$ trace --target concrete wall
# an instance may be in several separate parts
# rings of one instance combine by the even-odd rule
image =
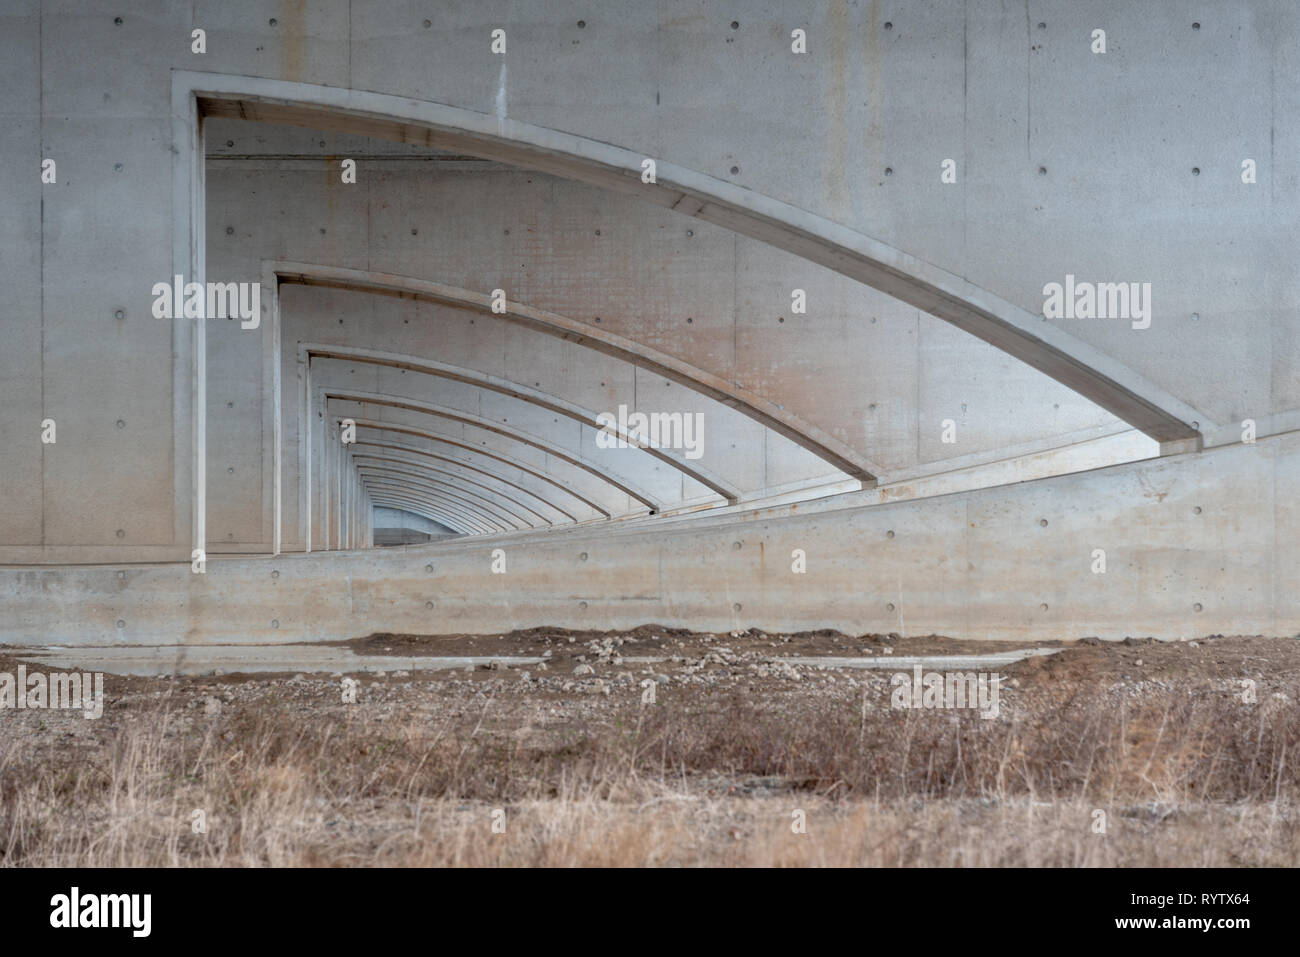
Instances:
[[[216,160],[208,175],[208,247],[210,276],[260,276],[263,262],[290,258],[431,280],[486,292],[504,286],[510,296],[663,350],[768,399],[858,450],[882,468],[882,477],[949,468],[952,460],[980,454],[1004,458],[1030,443],[1062,444],[1125,428],[1113,416],[1017,360],[917,310],[802,259],[707,224],[684,224],[672,213],[588,186],[485,164],[393,157],[386,144],[355,140],[306,142],[286,128],[217,119],[208,131],[209,142],[248,158]],[[485,314],[334,289],[285,287],[280,304],[285,422],[285,547],[297,545],[296,500],[295,344],[318,343],[422,356],[536,387],[592,409],[687,409],[703,412],[709,429],[704,461],[751,496],[766,490],[829,483],[844,477],[836,468],[725,406],[686,392],[651,393],[668,385],[626,363]],[[268,397],[258,394],[255,376],[265,359],[266,340],[230,322],[209,329],[209,365],[246,374],[213,376],[208,399],[208,451],[217,467],[209,476],[210,544],[261,542],[263,511],[256,507],[270,462],[247,437],[263,428]],[[356,188],[339,182],[337,161],[304,159],[319,145],[361,159]],[[791,312],[790,290],[805,289],[810,312]],[[943,442],[943,420],[955,422],[954,442]],[[700,497],[699,487],[674,492],[673,499]]]
[[[1300,539],[1293,535],[1300,498],[1300,437],[1293,434],[1264,441],[1014,485],[868,507],[848,501],[808,515],[797,505],[734,517],[567,530],[403,547],[270,558],[213,559],[206,575],[192,575],[184,565],[0,570],[0,597],[8,611],[7,636],[11,641],[69,644],[286,641],[345,638],[380,631],[404,633],[491,633],[541,624],[583,628],[618,628],[649,622],[705,629],[799,630],[832,626],[851,633],[878,632],[1035,641],[1086,636],[1186,638],[1218,633],[1293,635],[1300,631]],[[793,549],[806,551],[806,574],[792,572]],[[505,552],[505,573],[492,573],[495,548]],[[1095,573],[1098,549],[1105,551],[1105,573]]]
[[[1285,459],[1300,418],[1300,279],[1292,265],[1300,186],[1300,10],[1283,0],[1208,5],[972,0],[920,4],[843,0],[796,5],[760,0],[734,10],[691,2],[397,3],[369,0],[83,3],[7,0],[0,9],[0,287],[5,290],[0,376],[0,554],[13,588],[5,628],[29,641],[43,628],[125,640],[167,632],[214,635],[212,583],[262,566],[215,558],[208,575],[185,580],[196,543],[214,555],[367,544],[374,490],[325,417],[372,409],[328,397],[351,367],[333,358],[300,379],[299,339],[373,350],[396,338],[399,349],[597,408],[667,382],[645,362],[592,357],[572,329],[559,339],[453,306],[286,285],[262,328],[152,317],[152,286],[179,271],[194,279],[257,280],[278,260],[394,274],[484,293],[504,283],[518,308],[547,311],[665,362],[687,363],[711,384],[688,402],[717,417],[723,438],[694,479],[660,457],[592,468],[461,422],[459,460],[553,495],[576,525],[604,514],[627,520],[629,555],[590,580],[623,600],[601,622],[637,618],[643,559],[678,559],[644,610],[715,621],[718,607],[764,608],[765,622],[830,619],[877,627],[853,590],[872,568],[821,525],[806,529],[843,572],[767,606],[763,584],[690,576],[692,548],[728,550],[727,534],[662,554],[636,536],[697,534],[675,518],[654,527],[628,486],[648,486],[661,511],[716,506],[723,524],[761,521],[747,503],[838,493],[849,473],[799,440],[869,463],[885,486],[1037,477],[1107,449],[1134,451],[1113,411],[1152,403],[1182,426],[1180,448],[1232,446],[1165,461],[878,508],[850,494],[836,522],[868,533],[889,509],[915,512],[941,579],[977,544],[976,574],[925,589],[918,617],[968,635],[1048,626],[1101,632],[1108,614],[1139,622],[1151,606],[1170,617],[1146,631],[1192,632],[1217,613],[1215,630],[1294,627],[1282,589],[1295,515],[1261,462]],[[1166,476],[1179,497],[1220,486],[1252,501],[1220,503],[1214,540],[1168,518],[1127,567],[1134,585],[1072,609],[1066,556],[1044,541],[1026,554],[1008,525],[990,539],[949,539],[952,501],[987,501],[1024,516],[1050,493],[1081,543],[1103,514],[1127,523],[1148,514],[1131,484],[1095,491],[1113,476]],[[277,582],[327,576],[294,597],[319,604],[304,614],[264,604],[284,634],[335,634],[412,597],[352,552],[286,568]],[[1044,286],[1070,274],[1084,281],[1151,283],[1152,322],[1041,318]],[[550,424],[523,399],[389,371],[367,370],[373,388],[469,408],[493,426],[517,416],[551,442]],[[230,119],[238,93],[201,130],[191,84],[253,89],[249,78],[305,84],[261,115],[307,129]],[[477,160],[439,157],[430,103],[471,112],[454,142],[483,145]],[[672,190],[639,189],[632,158],[656,158]],[[567,601],[541,580],[520,623]],[[742,392],[772,417],[763,428],[736,412],[726,390]],[[115,607],[126,580],[157,582],[157,597]],[[1240,446],[1243,418],[1277,441]],[[343,186],[335,164],[355,153],[359,183]],[[384,414],[405,429],[427,419],[409,407]],[[1221,593],[1212,569],[1248,568]],[[809,292],[807,315],[788,310],[793,287]],[[346,607],[329,595],[340,575],[353,583]],[[506,29],[507,53],[492,54],[489,32]],[[808,53],[791,53],[792,29],[807,31]],[[1024,466],[1055,446],[1064,449],[1037,472]],[[402,338],[411,322],[447,335]],[[315,433],[299,420],[320,394]],[[193,29],[206,30],[206,53],[191,52]],[[43,420],[56,421],[57,443],[41,442]],[[1091,52],[1093,30],[1106,30],[1107,52]],[[943,419],[955,423],[957,444],[941,442]],[[1184,549],[1196,574],[1174,574]],[[528,541],[528,556],[562,546]]]

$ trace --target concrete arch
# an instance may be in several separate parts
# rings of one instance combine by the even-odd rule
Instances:
[[[477,523],[472,523],[462,515],[454,512],[427,500],[419,500],[403,495],[397,490],[381,492],[377,489],[367,489],[374,505],[388,504],[400,497],[404,502],[403,507],[412,510],[419,509],[418,513],[443,523],[461,535],[471,535],[480,533]]]
[[[423,503],[414,502],[398,496],[390,496],[376,491],[371,495],[375,504],[409,511],[438,522],[451,529],[459,535],[471,535],[477,532],[465,525],[461,519],[454,517],[440,509],[430,507],[427,502]]]
[[[509,431],[509,436],[523,435],[596,468],[601,475],[643,493],[645,497],[657,503],[657,514],[688,508],[720,507],[726,505],[717,493],[695,482],[692,478],[635,448],[601,449],[595,430],[562,416],[507,397],[479,390],[476,386],[435,377],[424,383],[411,376],[399,376],[394,369],[389,380],[376,382],[363,375],[359,366],[357,376],[348,375],[346,365],[337,362],[328,377],[316,377],[313,410],[328,408],[327,419],[355,418],[355,412],[373,413],[349,404],[335,395],[375,394],[398,404],[415,404],[474,421],[460,423],[473,432],[481,421]],[[401,414],[384,414],[383,418],[415,423],[424,412],[408,409]],[[502,433],[483,429],[473,440],[488,440],[488,446],[500,447]]]
[[[388,539],[383,545],[427,544],[460,536],[457,531],[412,510],[410,506],[385,503],[381,505],[376,503],[372,506],[374,514],[368,528],[367,547],[381,547],[377,540],[380,530],[397,530],[402,533],[409,532],[421,533],[430,536],[425,540],[407,539],[404,533],[399,540]]]
[[[466,533],[455,527],[446,524],[442,518],[433,518],[417,506],[398,500],[386,500],[375,503],[389,510],[405,512],[433,521],[446,528],[452,533],[444,539],[449,540],[465,537]]]
[[[390,541],[386,544],[424,544],[431,543],[456,534],[454,530],[445,527],[435,521],[419,515],[404,508],[399,508],[389,505],[372,504],[372,514],[368,530],[372,540],[380,530],[398,530],[404,532],[413,532],[428,535],[429,539],[424,542],[418,540]],[[376,543],[371,541],[372,546]]]
[[[474,488],[491,501],[503,501],[533,516],[542,523],[550,526],[558,523],[554,520],[526,503],[519,497],[519,489],[513,487],[508,493],[487,483],[466,477],[461,473],[435,467],[419,458],[391,454],[392,448],[374,448],[365,443],[357,443],[352,446],[354,464],[359,465],[363,462],[380,462],[406,466],[437,477],[442,481]]]
[[[374,505],[410,512],[435,521],[450,529],[457,537],[476,534],[476,532],[463,526],[461,522],[448,514],[438,509],[430,507],[427,503],[418,503],[399,498],[390,498],[380,494],[374,501]]]
[[[534,528],[530,523],[513,515],[507,510],[475,494],[452,485],[425,478],[415,472],[376,464],[357,467],[358,475],[362,480],[377,479],[399,483],[412,490],[419,489],[442,497],[497,523],[504,523],[505,527],[517,529]]]
[[[764,195],[658,159],[655,183],[641,182],[641,154],[587,138],[433,102],[351,89],[249,76],[176,70],[172,72],[173,272],[204,282],[203,116],[217,116],[325,129],[449,149],[641,197],[649,202],[754,238],[871,286],[950,323],[1039,370],[1172,449],[1199,447],[1203,433],[1218,430],[1215,423],[1123,363],[960,277],[842,225]],[[176,323],[173,371],[176,416],[190,418],[189,434],[176,430],[175,456],[190,467],[174,471],[177,522],[185,511],[184,488],[188,484],[191,540],[201,548],[206,540],[206,327]],[[273,551],[279,551],[280,510],[276,483]],[[278,368],[269,374],[278,389]]]
[[[964,279],[853,230],[780,201],[658,159],[655,183],[641,182],[641,154],[579,136],[446,105],[385,94],[256,77],[177,71],[173,75],[173,114],[218,116],[344,132],[462,152],[642,197],[648,201],[776,246],[871,286],[953,324],[1034,367],[1162,443],[1196,439],[1209,424],[1195,410],[1113,358]],[[196,138],[186,132],[177,147],[191,148]],[[189,271],[191,256],[176,263]]]
[[[671,380],[743,414],[825,460],[829,464],[870,486],[881,469],[853,448],[782,407],[680,359],[626,337],[595,328],[586,322],[507,300],[504,312],[494,312],[490,295],[437,282],[394,274],[315,264],[283,261],[263,263],[263,275],[271,278],[276,287],[285,283],[365,292],[466,307],[501,320],[513,322],[630,363]]]
[[[366,476],[367,488],[373,490],[382,490],[403,495],[414,501],[424,501],[436,504],[472,523],[483,533],[519,530],[479,507],[467,504],[462,500],[431,490],[413,488],[412,483],[396,477],[386,478],[380,475]]]
[[[376,502],[373,506],[376,512],[385,512],[381,519],[377,514],[369,530],[368,543],[369,547],[382,547],[375,541],[379,530],[393,528],[395,519],[397,528],[407,528],[411,531],[423,532],[429,536],[428,541],[387,541],[384,545],[427,545],[437,541],[445,541],[449,538],[459,538],[460,534],[456,529],[447,527],[436,519],[430,519],[428,515],[422,515],[410,506],[389,502],[381,503]],[[406,526],[407,521],[413,521],[414,525]]]
[[[505,529],[476,517],[465,511],[457,509],[431,496],[418,494],[409,490],[404,484],[392,483],[375,483],[372,487],[373,492],[401,498],[411,503],[422,503],[442,509],[449,514],[458,515],[467,529],[466,535],[496,534],[513,529]]]
[[[446,505],[402,491],[398,486],[387,487],[376,486],[370,490],[377,504],[386,504],[391,506],[395,503],[401,503],[410,510],[423,509],[428,512],[437,512],[448,516],[457,520],[459,533],[470,536],[485,534],[495,534],[497,530]]]
[[[508,528],[520,530],[531,530],[538,527],[522,519],[515,517],[509,510],[494,506],[487,500],[461,490],[450,484],[431,481],[416,481],[417,473],[392,469],[379,465],[359,466],[359,478],[363,482],[380,479],[400,484],[411,491],[435,493],[449,500],[463,504],[465,508],[505,524]]]
[[[622,478],[616,478],[600,467],[580,456],[568,452],[532,435],[463,411],[406,400],[401,400],[378,394],[362,392],[339,392],[328,389],[324,399],[363,403],[407,410],[453,421],[461,422],[491,432],[495,432],[540,449],[553,456],[591,473],[643,504],[654,513],[663,512],[664,504]]]
[[[587,505],[605,519],[613,517],[608,510],[555,478],[512,459],[464,442],[457,437],[429,430],[419,429],[400,423],[386,423],[373,419],[355,418],[358,428],[387,432],[421,438],[468,452],[476,456],[496,461],[526,473]]]
[[[513,398],[564,416],[598,431],[603,430],[595,412],[547,393],[488,374],[431,360],[354,347],[339,347],[316,344],[301,344],[298,352],[306,363],[316,358],[365,363],[406,370],[464,383]],[[707,468],[691,464],[680,454],[641,444],[619,428],[612,431],[620,439],[685,474],[720,496],[730,505],[740,501],[741,494],[738,488]]]
[[[429,476],[431,480],[497,506],[532,527],[539,526],[514,510],[518,509],[532,515],[541,525],[552,526],[553,522],[515,499],[506,496],[490,487],[441,470],[431,468],[418,461],[414,461],[397,456],[364,453],[353,451],[353,465],[359,469],[372,464],[399,466],[424,476]],[[452,481],[436,476],[449,476]],[[510,504],[504,506],[503,501]]]
[[[508,480],[487,470],[474,467],[464,462],[434,453],[428,450],[405,444],[370,441],[359,441],[351,445],[355,455],[361,453],[362,449],[377,449],[388,452],[398,452],[430,459],[482,475],[494,481],[507,486],[552,510],[559,513],[571,522],[577,523],[578,519],[543,496],[523,486]],[[433,469],[449,475],[458,476],[467,481],[473,481],[462,476],[457,472],[448,472],[443,469]],[[542,515],[530,508],[534,514]],[[554,520],[548,519],[551,524],[555,524]],[[493,488],[489,485],[482,485],[486,488]],[[402,461],[412,462],[411,458]]]

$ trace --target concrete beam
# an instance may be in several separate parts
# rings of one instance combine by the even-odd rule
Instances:
[[[394,274],[296,262],[265,262],[263,272],[273,274],[279,283],[344,289],[418,299],[469,308],[505,321],[514,322],[631,363],[687,387],[749,417],[825,460],[828,464],[870,485],[879,473],[878,467],[850,446],[781,407],[722,378],[675,357],[624,336],[593,328],[591,324],[506,299],[504,312],[495,312],[490,295],[442,283]]]
[[[961,278],[822,217],[703,174],[656,159],[656,182],[642,183],[642,155],[618,147],[545,128],[436,103],[377,93],[255,77],[174,71],[173,102],[196,102],[201,114],[357,134],[467,153],[631,194],[776,246],[881,290],[965,330],[1061,382],[1160,442],[1194,438],[1207,426],[1195,410],[1109,356]]]
[[[778,632],[830,627],[854,634],[877,632],[1036,642],[1089,636],[1185,638],[1216,634],[1294,635],[1300,632],[1300,433],[1052,478],[908,501],[803,515],[796,506],[718,520],[704,512],[698,521],[607,525],[358,552],[212,560],[205,575],[192,575],[187,564],[0,569],[0,603],[5,609],[4,638],[11,643],[72,646],[193,643],[265,643],[270,619],[280,621],[274,641],[336,640],[380,630],[431,634],[497,633],[517,627],[626,628],[650,622],[708,630],[757,627]],[[793,574],[787,558],[795,547],[807,552],[807,573]],[[505,548],[509,575],[490,573],[494,548]],[[1107,552],[1108,574],[1091,573],[1097,548]],[[436,588],[437,608],[432,616],[425,602]]]

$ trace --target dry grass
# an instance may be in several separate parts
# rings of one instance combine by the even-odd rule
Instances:
[[[1223,696],[1191,696],[1184,689],[1125,707],[1097,692],[1035,704],[990,722],[964,712],[902,712],[827,701],[793,716],[736,697],[685,708],[627,706],[612,722],[540,729],[488,707],[472,718],[376,720],[358,706],[297,710],[262,705],[197,719],[170,700],[125,715],[78,747],[51,731],[0,737],[0,861],[8,865],[169,866],[342,865],[1294,865],[1300,861],[1294,745],[1300,735],[1298,710],[1272,701],[1249,707]],[[804,811],[807,834],[791,833],[792,811]],[[191,812],[203,808],[208,831],[192,832]],[[505,811],[505,834],[492,832],[493,810]],[[1093,832],[1096,810],[1106,812],[1106,834]]]

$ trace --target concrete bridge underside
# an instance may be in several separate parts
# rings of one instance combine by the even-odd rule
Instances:
[[[89,644],[341,639],[376,631],[447,633],[545,625],[611,629],[651,621],[701,628],[811,628],[1042,639],[1300,632],[1296,495],[1300,474],[1300,280],[1289,262],[1300,217],[1300,13],[1266,0],[1216,12],[1192,32],[1177,11],[1099,7],[1125,48],[1099,61],[1086,45],[1095,16],[1067,3],[1034,3],[1031,18],[976,0],[883,10],[880,4],[745,5],[744,18],[664,1],[520,20],[515,7],[324,2],[271,20],[260,0],[214,6],[149,2],[124,15],[16,0],[0,14],[4,124],[0,275],[9,293],[9,346],[0,357],[0,641]],[[1044,316],[1044,288],[1069,277],[1094,283],[1150,283],[1149,322]],[[232,318],[156,318],[156,284],[260,283],[257,312]],[[1111,161],[1088,150],[1080,114],[1129,151]],[[794,27],[817,39],[805,55],[789,49]],[[505,55],[489,48],[495,27],[509,36]]]

